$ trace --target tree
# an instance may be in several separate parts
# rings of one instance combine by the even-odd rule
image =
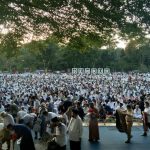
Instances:
[[[118,33],[122,33],[126,36],[136,36],[150,30],[150,15],[149,11],[150,5],[150,0],[1,0],[0,7],[0,24],[7,28],[11,29],[11,32],[13,32],[24,35],[27,34],[31,34],[41,36],[49,35],[51,33],[65,40],[66,38],[70,39],[76,35],[81,35],[94,32],[99,34],[104,39],[109,42],[111,37],[113,38],[114,34]]]
[[[56,60],[56,53],[58,49],[59,48],[55,45],[51,43],[50,43],[47,48],[44,49],[40,51],[40,54],[38,55],[39,61],[43,62],[44,68],[45,69],[49,69],[53,70],[54,69],[54,65]]]
[[[13,61],[15,61],[16,69],[19,71],[24,71],[28,70],[33,71],[31,70],[36,70],[37,67],[38,69],[38,61],[39,61],[34,53],[28,49],[24,48],[21,48],[20,51],[20,55]]]
[[[140,64],[145,65],[148,67],[150,66],[150,40],[145,41],[142,45],[140,45],[138,52],[139,50],[140,60]]]
[[[12,33],[9,33],[7,34],[1,38],[0,45],[0,51],[1,53],[5,53],[8,58],[13,57],[18,55],[20,46],[20,43],[17,38],[20,38]]]
[[[32,42],[25,45],[24,44],[24,48],[29,50],[29,52],[30,52],[35,56],[38,61],[36,62],[38,67],[39,68],[50,69],[54,69],[54,65],[56,60],[57,62],[56,54],[58,50],[59,52],[59,48],[57,43],[56,45],[56,40],[51,38],[47,38],[46,40],[32,41]]]

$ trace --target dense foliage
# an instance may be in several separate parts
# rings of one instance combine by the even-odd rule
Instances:
[[[62,70],[66,70],[75,67],[109,67],[115,71],[124,71],[135,70],[148,71],[150,63],[149,54],[149,47],[150,49],[149,40],[145,39],[145,35],[148,35],[150,31],[150,0],[0,0],[0,70],[7,70],[11,71],[16,70],[22,71],[25,69],[37,70],[35,69]],[[124,39],[129,42],[125,50],[123,49],[116,49],[116,41],[117,37]],[[101,48],[105,46],[105,51]],[[28,42],[31,43],[24,44]]]
[[[36,69],[49,70],[67,70],[76,67],[87,68],[85,67],[91,68],[95,67],[98,68],[102,68],[109,67],[113,71],[127,71],[138,70],[144,72],[150,71],[150,42],[148,39],[140,42],[136,40],[131,40],[128,44],[125,49],[113,48],[110,47],[106,49],[101,49],[97,47],[93,47],[93,43],[90,47],[90,43],[89,39],[83,38],[76,39],[75,41],[71,41],[67,46],[61,45],[58,42],[55,38],[49,38],[46,40],[34,41],[25,45],[19,49],[17,55],[10,57],[4,51],[0,58],[0,70],[11,71],[35,71]]]
[[[17,38],[24,38],[24,36],[28,34],[32,34],[38,36],[48,36],[52,33],[58,37],[62,40],[69,39],[73,37],[85,34],[90,37],[92,33],[97,34],[102,41],[103,39],[103,45],[110,41],[110,39],[114,37],[115,34],[119,34],[126,37],[140,36],[150,31],[150,0],[0,0],[0,25],[2,25],[8,29],[11,29],[8,31],[15,33],[14,36],[17,36]]]

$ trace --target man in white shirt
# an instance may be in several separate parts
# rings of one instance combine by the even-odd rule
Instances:
[[[67,132],[65,124],[62,123],[62,121],[61,123],[58,117],[53,117],[55,118],[51,119],[51,121],[54,127],[55,127],[55,131],[53,135],[54,137],[55,142],[58,144],[58,148],[56,149],[61,150],[66,150],[66,138],[67,134],[66,136],[66,130]]]
[[[80,117],[78,115],[78,110],[76,109],[72,109],[72,117],[69,123],[68,128],[68,132],[70,143],[70,149],[73,150],[81,150],[81,144],[82,130],[83,130],[82,127],[82,121]]]
[[[142,136],[147,136],[148,128],[148,123],[150,123],[150,119],[149,121],[150,117],[150,105],[148,101],[146,101],[144,105],[145,107],[144,112],[142,112],[143,114],[143,120],[144,134],[143,132]]]

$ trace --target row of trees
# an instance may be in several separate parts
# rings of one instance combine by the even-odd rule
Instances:
[[[83,68],[87,67],[91,68],[96,67],[96,68],[103,67],[101,68],[109,67],[113,71],[125,71],[138,70],[143,72],[150,71],[150,43],[149,39],[137,39],[139,40],[134,39],[130,40],[125,49],[116,48],[111,45],[107,48],[103,49],[99,47],[96,40],[90,40],[85,37],[79,37],[71,41],[66,45],[60,44],[58,39],[53,36],[45,40],[33,41],[32,42],[16,48],[14,39],[10,39],[9,35],[9,44],[7,42],[4,50],[2,43],[0,49],[1,53],[0,58],[0,70],[7,71],[21,71],[28,70],[33,71],[38,69],[57,70],[67,70],[76,67],[83,67]],[[5,41],[6,43],[6,38]]]
[[[149,57],[149,40],[145,39],[146,35],[149,35],[150,27],[150,15],[149,11],[150,5],[150,0],[1,0],[0,5],[0,62],[0,70],[17,70],[22,71],[28,68],[31,70],[41,69],[56,70],[66,70],[75,67],[109,67],[115,71],[122,71],[135,70],[148,71],[150,62]],[[125,40],[130,41],[125,49],[116,49],[116,36]],[[24,43],[31,41],[31,43],[25,44]],[[106,49],[102,49],[105,45]],[[46,38],[44,40],[37,40]]]
[[[118,34],[131,37],[143,34],[149,31],[150,27],[150,15],[149,11],[150,5],[150,0],[1,0],[0,7],[0,24],[11,31],[11,32],[16,33],[19,38],[23,38],[23,36],[29,33],[39,36],[44,35],[48,35],[52,32],[56,35],[60,37],[64,40],[64,38],[73,38],[75,34],[78,35],[86,34],[94,32],[99,34],[108,43],[109,38],[113,38],[113,35],[117,33]]]
[[[24,41],[28,40],[29,36],[32,36],[34,40],[38,38],[50,36],[52,34],[56,36],[61,43],[65,43],[66,40],[71,42],[75,40],[77,36],[81,37],[84,35],[89,38],[93,37],[93,41],[99,38],[99,42],[100,46],[112,44],[115,36],[116,35],[126,40],[127,39],[135,37],[144,37],[149,34],[150,28],[150,1],[148,0],[1,0],[0,5],[0,43],[3,43],[4,33],[18,41],[17,45],[13,42],[11,46],[15,47],[20,45],[19,41]]]

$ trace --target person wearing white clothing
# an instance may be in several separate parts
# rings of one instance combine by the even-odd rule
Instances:
[[[54,119],[52,118],[59,116],[55,113],[51,112],[44,111],[46,112],[42,112],[44,113],[42,114],[46,116],[46,121],[49,123],[51,123],[51,119]]]
[[[53,133],[54,132],[54,128],[52,124],[51,119],[52,119],[58,116],[56,113],[44,111],[43,114],[43,116],[45,116],[46,130],[49,130],[49,126],[46,125],[50,125],[51,131],[49,132]]]
[[[70,144],[70,149],[73,150],[81,150],[81,140],[83,127],[82,126],[82,121],[80,117],[78,115],[78,110],[76,109],[72,109],[72,117],[69,123],[67,131],[68,131],[69,138]]]
[[[54,134],[52,134],[56,143],[58,144],[57,150],[66,150],[66,130],[67,132],[66,128],[65,124],[64,124],[60,121],[58,117],[53,117],[55,118],[51,119],[51,123],[52,121],[54,128],[55,126],[55,130]]]
[[[20,122],[27,113],[24,109],[24,107],[22,106],[20,111],[18,111],[17,116],[17,123],[21,123]]]
[[[3,112],[0,114],[3,119],[4,127],[5,129],[9,124],[14,125],[15,123],[14,119],[12,115],[5,112]]]
[[[142,116],[141,111],[138,104],[137,106],[136,104],[134,111],[134,118],[141,119],[142,119]]]

